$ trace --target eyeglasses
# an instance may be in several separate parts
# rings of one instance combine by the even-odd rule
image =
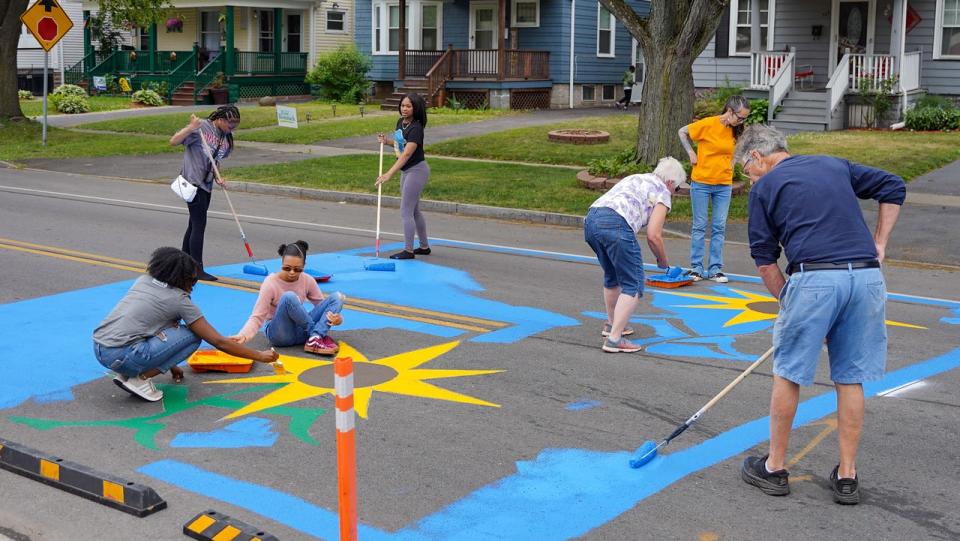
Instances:
[[[753,157],[748,155],[748,157],[742,162],[741,167],[742,165],[742,169],[746,174],[748,165],[753,161]]]
[[[303,267],[295,267],[286,265],[281,267],[281,270],[285,272],[301,273],[304,270]]]
[[[749,113],[747,113],[747,115],[742,116],[735,112],[734,111],[734,116],[741,122],[745,121],[749,116]]]

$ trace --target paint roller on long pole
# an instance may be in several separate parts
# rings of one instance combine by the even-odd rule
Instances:
[[[237,214],[230,198],[228,190],[222,183],[223,182],[217,164],[205,139],[201,132],[200,139],[204,152],[210,161],[216,178],[223,189],[229,207],[232,215],[239,230],[242,242],[251,261],[252,262],[243,266],[243,273],[264,276],[270,275],[266,266],[258,263],[254,256],[251,248],[240,223]]]
[[[775,348],[771,347],[736,378],[699,410],[683,423],[676,428],[668,437],[658,443],[651,440],[646,441],[634,454],[634,458],[630,460],[630,467],[639,468],[655,458],[659,449],[668,444],[696,422],[714,405],[773,354]]]
[[[380,237],[381,215],[382,184],[378,183],[377,186],[378,191],[377,198],[376,228],[375,243],[375,258],[365,261],[364,266],[365,270],[376,271],[395,271],[395,264],[392,262],[379,260],[381,240]],[[378,178],[383,175],[384,144],[381,139],[379,150],[379,171]]]

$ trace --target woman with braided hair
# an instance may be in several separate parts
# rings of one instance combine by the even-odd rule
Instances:
[[[232,105],[226,105],[218,108],[205,119],[192,115],[189,123],[170,138],[170,145],[184,145],[184,155],[181,176],[198,188],[195,198],[188,203],[189,223],[182,242],[182,250],[193,257],[200,266],[199,280],[216,281],[216,277],[203,270],[203,245],[207,214],[210,205],[214,181],[225,187],[225,181],[216,177],[211,163],[204,150],[201,137],[205,140],[218,166],[232,152],[234,145],[232,132],[237,128],[240,122],[240,113],[237,107]]]

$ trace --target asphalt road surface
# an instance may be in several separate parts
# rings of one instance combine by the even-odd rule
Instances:
[[[236,193],[233,197],[257,256],[277,270],[276,245],[302,238],[312,245],[308,265],[334,275],[322,288],[348,294],[344,325],[331,333],[356,366],[358,516],[361,540],[588,539],[960,539],[959,368],[957,271],[888,267],[889,374],[868,388],[867,413],[858,465],[864,497],[859,507],[834,505],[826,479],[837,460],[835,403],[826,369],[819,367],[816,384],[805,389],[790,452],[791,496],[770,498],[739,480],[739,465],[747,454],[765,453],[771,366],[766,363],[648,465],[636,471],[626,466],[631,454],[644,440],[664,438],[769,347],[776,304],[758,281],[744,245],[728,245],[725,268],[733,277],[726,286],[707,282],[677,290],[648,290],[632,323],[646,350],[636,354],[601,353],[601,274],[578,230],[428,214],[434,254],[398,264],[396,273],[363,271],[363,260],[372,256],[374,210],[370,207]],[[0,168],[0,437],[156,489],[169,507],[140,519],[0,469],[0,535],[16,539],[181,540],[184,522],[210,508],[285,539],[337,539],[337,476],[330,360],[284,347],[292,374],[278,379],[263,365],[246,374],[193,374],[177,386],[166,375],[156,378],[167,395],[163,403],[143,403],[116,388],[91,354],[91,331],[127,289],[155,247],[178,244],[186,224],[185,208],[165,186],[62,173]],[[216,329],[231,334],[241,327],[255,300],[256,277],[241,274],[245,254],[221,193],[216,193],[207,232],[205,264],[232,284],[198,284],[193,297]],[[386,250],[396,250],[400,216],[392,208],[384,211]],[[669,239],[671,263],[687,262],[688,241]]]

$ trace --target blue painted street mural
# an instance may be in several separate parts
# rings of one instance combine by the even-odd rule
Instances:
[[[171,441],[170,446],[176,448],[221,448],[219,449],[250,447],[272,447],[280,435],[272,429],[272,422],[267,419],[255,417],[248,417],[219,429],[206,432],[184,432],[179,434]]]
[[[517,462],[517,473],[474,491],[455,503],[392,534],[361,524],[359,538],[369,541],[468,541],[482,539],[529,541],[565,540],[579,536],[614,519],[648,497],[691,474],[738,455],[767,440],[770,418],[762,417],[738,426],[704,442],[670,454],[661,454],[640,469],[627,468],[633,451],[605,452],[576,449],[546,449],[535,460]],[[165,460],[146,465],[137,471],[175,486],[214,498],[275,520],[306,534],[331,541],[338,538],[338,521],[336,513],[275,490],[230,478],[175,461]],[[865,396],[869,398],[911,382],[932,377],[960,367],[960,348],[941,356],[890,372],[881,380],[863,385]],[[836,393],[829,392],[803,401],[798,408],[793,428],[801,427],[836,412]]]

